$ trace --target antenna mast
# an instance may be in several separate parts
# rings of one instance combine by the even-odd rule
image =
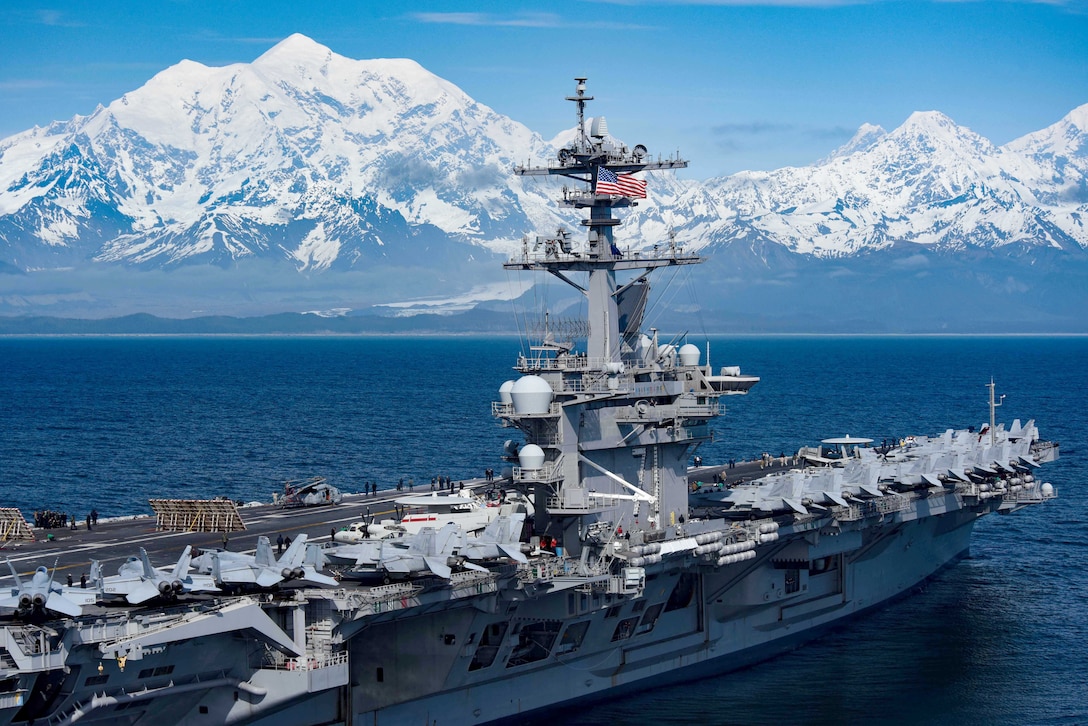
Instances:
[[[588,148],[588,139],[584,122],[585,116],[584,114],[586,101],[595,99],[594,97],[585,95],[587,77],[579,77],[575,79],[577,84],[576,89],[576,95],[566,97],[566,100],[572,101],[577,104],[577,109],[579,136],[583,149]]]
[[[996,445],[995,427],[996,425],[996,408],[1001,406],[1003,401],[1006,396],[1002,394],[999,399],[995,401],[995,384],[992,377],[991,382],[986,386],[989,390],[990,429],[991,447]]]

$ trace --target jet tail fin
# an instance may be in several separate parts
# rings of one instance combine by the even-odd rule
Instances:
[[[320,570],[328,562],[319,545],[313,544],[307,544],[304,560],[303,562],[304,566],[310,566]]]
[[[280,558],[278,562],[271,563],[270,565],[275,564],[281,567],[288,567],[293,568],[300,567],[304,560],[307,534],[299,534]],[[271,547],[269,551],[271,554]]]
[[[480,542],[498,542],[503,538],[506,520],[505,515],[499,515],[488,522],[487,526],[477,535]]]
[[[172,572],[172,580],[180,580],[184,578],[188,572],[190,566],[192,547],[188,544],[183,551],[181,557],[176,564]]]
[[[6,559],[6,561],[14,579],[15,585],[18,590],[23,590],[22,582],[14,566],[10,561],[10,559]]]
[[[155,579],[155,572],[145,548],[141,547],[140,550],[140,557],[143,568],[143,577],[153,580]]]
[[[265,536],[259,536],[255,552],[254,559],[255,564],[260,567],[272,567],[276,565],[276,562],[269,539]]]

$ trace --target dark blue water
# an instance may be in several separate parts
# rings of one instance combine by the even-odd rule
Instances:
[[[988,416],[985,385],[993,375],[1006,398],[998,420],[1037,418],[1045,436],[1062,442],[1062,460],[1043,471],[1061,495],[1058,500],[1005,517],[992,516],[978,522],[971,557],[928,583],[920,592],[791,654],[740,673],[658,690],[561,715],[565,723],[747,724],[898,723],[919,724],[1088,723],[1088,496],[1088,467],[1082,458],[1088,422],[1088,338],[750,338],[712,341],[713,365],[737,364],[764,379],[748,396],[726,399],[728,414],[716,426],[716,440],[699,451],[706,462],[788,452],[830,436],[853,434],[878,440],[984,423]],[[520,351],[518,340],[489,338],[61,338],[0,340],[0,505],[75,512],[80,518],[94,505],[102,516],[149,512],[148,497],[210,497],[269,500],[285,479],[321,475],[348,492],[367,480],[388,488],[401,477],[424,481],[439,473],[462,479],[497,466],[503,440],[513,436],[490,419],[490,404]]]

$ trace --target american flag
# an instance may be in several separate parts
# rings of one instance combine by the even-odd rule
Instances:
[[[596,194],[606,194],[624,196],[634,198],[646,198],[647,187],[646,182],[635,178],[632,174],[617,174],[606,168],[599,166],[595,190]]]

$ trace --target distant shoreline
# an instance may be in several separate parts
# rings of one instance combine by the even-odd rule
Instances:
[[[190,318],[165,318],[145,313],[98,319],[39,316],[0,316],[0,338],[31,337],[368,337],[521,337],[525,332],[511,327],[510,311],[474,309],[452,315],[433,315],[391,316],[365,315],[326,317],[305,313],[282,313],[255,317],[209,316]],[[1088,336],[1088,321],[1084,330],[1050,329],[1018,319],[1009,329],[995,329],[998,323],[993,320],[961,323],[954,329],[940,330],[921,321],[892,330],[886,320],[856,320],[840,325],[834,323],[818,326],[811,321],[770,317],[766,319],[704,311],[695,327],[691,316],[666,316],[656,323],[661,334],[671,336],[680,331],[692,337],[760,338],[764,337],[877,338],[912,337],[998,337],[1023,338]]]
[[[235,339],[314,338],[372,338],[377,339],[400,338],[494,338],[496,339],[525,337],[515,331],[495,332],[451,331],[441,332],[406,331],[400,332],[327,332],[283,332],[255,333],[233,332],[151,333],[123,332],[49,333],[34,333],[0,332],[0,340],[33,339],[133,339],[138,338],[161,339],[203,339],[212,338]],[[972,338],[989,339],[998,338],[1021,339],[1075,339],[1088,338],[1088,333],[1057,332],[1041,333],[1007,332],[1003,333],[977,332],[934,333],[928,332],[878,333],[863,333],[809,332],[801,333],[779,332],[755,333],[712,332],[695,334],[689,331],[685,336],[690,338],[769,339],[852,339],[943,338],[955,339]],[[674,333],[662,331],[661,336],[672,337]]]

